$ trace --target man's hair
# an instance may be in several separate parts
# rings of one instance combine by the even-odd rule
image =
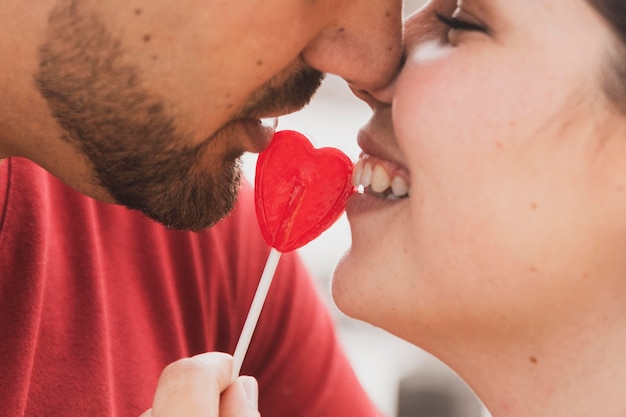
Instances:
[[[605,75],[604,86],[605,92],[610,100],[617,105],[622,112],[626,114],[626,1],[622,0],[587,0],[592,7],[607,21],[616,36],[618,41],[613,49],[609,58],[610,67]]]

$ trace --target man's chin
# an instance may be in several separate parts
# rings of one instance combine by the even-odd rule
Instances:
[[[143,194],[132,199],[117,199],[120,203],[128,208],[139,211],[153,220],[160,223],[169,228],[186,231],[197,231],[211,227],[228,216],[235,206],[240,188],[241,172],[238,170],[220,181],[213,179],[209,181],[194,180],[194,184],[178,182],[167,186],[163,185],[158,186],[164,191],[148,191]]]

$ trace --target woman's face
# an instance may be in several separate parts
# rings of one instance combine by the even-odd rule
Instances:
[[[584,0],[458,0],[434,0],[405,22],[406,63],[394,83],[384,90],[360,94],[375,110],[372,118],[359,134],[359,143],[366,155],[356,170],[357,181],[380,190],[395,177],[395,194],[403,195],[403,183],[408,183],[408,196],[397,198],[386,191],[376,195],[367,191],[351,199],[347,209],[354,243],[334,273],[333,294],[338,306],[348,314],[383,327],[418,344],[429,344],[433,336],[465,338],[484,337],[489,330],[504,337],[541,331],[581,310],[606,301],[624,283],[618,271],[625,272],[626,228],[626,117],[618,113],[603,95],[603,75],[616,42],[607,25]]]

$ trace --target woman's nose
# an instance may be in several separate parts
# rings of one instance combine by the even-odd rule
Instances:
[[[350,1],[337,1],[333,21],[319,33],[303,52],[303,59],[311,66],[323,72],[331,73],[341,76],[355,89],[377,89],[387,84],[395,73],[402,53],[402,7],[401,0],[352,0]]]

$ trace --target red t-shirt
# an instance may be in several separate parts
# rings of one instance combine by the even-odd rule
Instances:
[[[260,235],[254,214],[251,187],[245,183],[237,207],[228,218],[209,230],[193,233],[170,230],[124,207],[97,202],[69,188],[31,161],[12,157],[0,163],[0,416],[137,416],[150,407],[158,377],[166,365],[178,359],[206,351],[233,352],[269,251]],[[260,412],[269,417],[373,416],[377,413],[356,379],[338,344],[331,319],[298,258],[293,253],[283,255],[241,373],[257,376],[260,387]]]

